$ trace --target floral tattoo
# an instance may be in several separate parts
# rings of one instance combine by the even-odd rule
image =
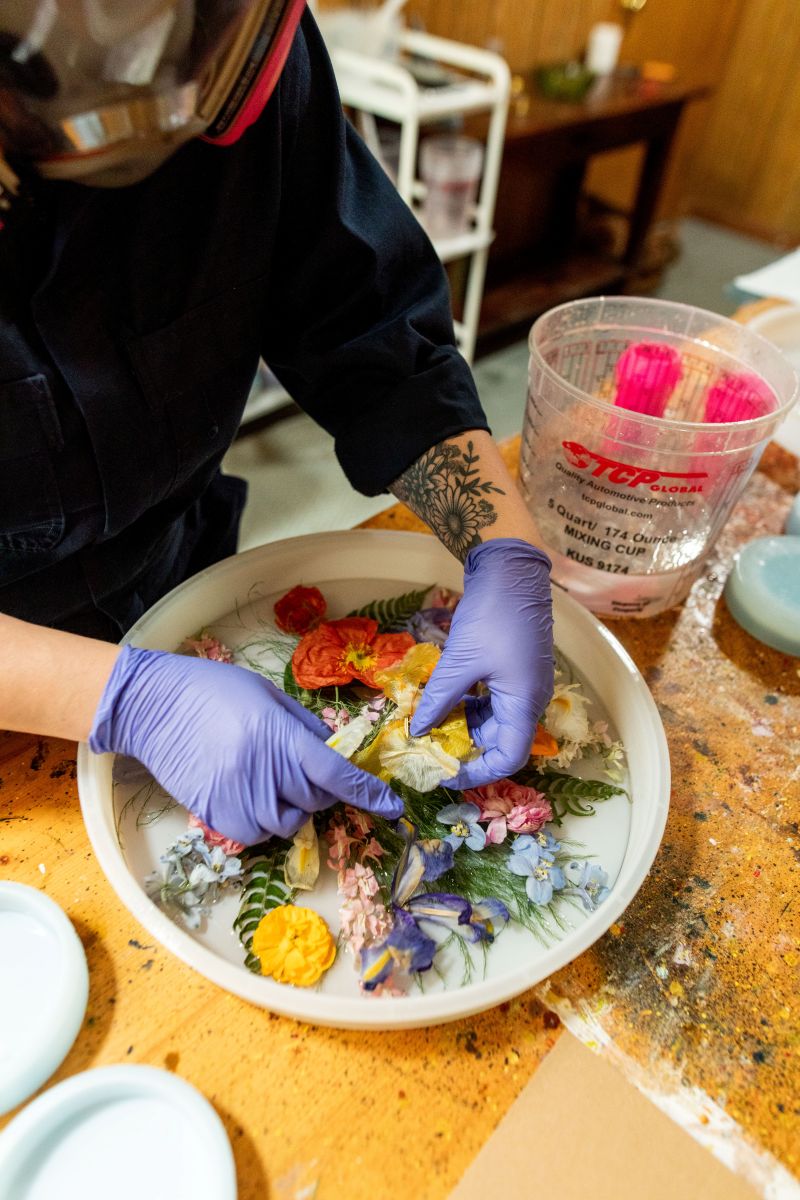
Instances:
[[[497,520],[494,504],[486,497],[493,493],[503,495],[504,491],[490,481],[481,479],[478,456],[470,440],[464,449],[452,442],[443,442],[432,447],[392,484],[391,491],[429,525],[446,547],[463,562],[471,548],[480,544],[479,531]]]

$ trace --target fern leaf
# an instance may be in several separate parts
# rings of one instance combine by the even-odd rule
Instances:
[[[245,952],[245,966],[255,974],[261,974],[260,962],[252,952],[252,942],[254,934],[263,916],[273,908],[292,902],[294,891],[286,885],[284,877],[284,863],[288,847],[282,843],[274,846],[259,846],[245,853],[247,870],[238,914],[233,923],[233,927]]]
[[[619,795],[623,795],[627,797],[628,793],[618,785],[599,780],[583,779],[552,771],[537,771],[530,768],[525,768],[514,777],[519,782],[543,792],[551,802],[555,821],[560,823],[565,815],[590,816],[595,813],[595,804],[605,802]]]
[[[405,624],[421,607],[430,589],[430,584],[428,587],[384,600],[375,600],[348,614],[351,618],[355,616],[372,618],[378,622],[379,631],[383,633],[401,630]]]

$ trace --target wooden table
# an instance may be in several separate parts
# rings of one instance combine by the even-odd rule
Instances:
[[[197,976],[153,941],[120,904],[97,866],[78,809],[74,744],[16,734],[0,735],[0,875],[44,890],[65,909],[81,937],[90,968],[90,996],[84,1027],[52,1083],[97,1064],[143,1062],[177,1072],[204,1092],[222,1117],[236,1154],[241,1200],[376,1199],[391,1194],[416,1200],[444,1200],[566,1026],[597,1048],[671,1111],[763,1183],[781,1164],[798,1174],[800,1070],[800,826],[800,662],[752,641],[730,618],[720,594],[735,548],[758,534],[779,531],[800,478],[798,460],[772,446],[724,531],[706,570],[684,606],[647,622],[616,621],[614,631],[634,657],[657,699],[670,745],[675,784],[667,832],[651,873],[623,918],[593,948],[542,987],[479,1017],[427,1030],[380,1035],[311,1028],[249,1006]],[[408,511],[396,506],[367,524],[381,528],[421,528]],[[504,448],[510,462],[516,462],[517,442]]]
[[[669,84],[609,77],[598,79],[581,102],[554,101],[543,97],[533,76],[528,80],[524,107],[510,110],[495,217],[496,236],[490,255],[479,329],[482,346],[491,345],[493,337],[529,321],[555,304],[582,296],[624,290],[639,270],[643,248],[654,217],[681,117],[687,104],[706,95],[708,88],[688,81]],[[578,245],[579,202],[590,157],[639,143],[645,148],[628,225],[627,241],[619,256]]]

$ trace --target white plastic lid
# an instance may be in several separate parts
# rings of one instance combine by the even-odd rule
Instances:
[[[69,1050],[81,1026],[88,998],[88,972],[82,944],[68,918],[57,904],[44,893],[26,885],[6,881],[0,882],[0,1113],[9,1111],[39,1088],[59,1066]]]
[[[189,1197],[193,1200],[237,1200],[236,1175],[232,1151],[220,1118],[203,1096],[182,1079],[152,1066],[125,1065],[100,1068],[79,1074],[46,1091],[18,1115],[0,1136],[0,1200],[135,1200]]]

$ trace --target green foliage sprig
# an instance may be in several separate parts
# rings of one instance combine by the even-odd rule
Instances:
[[[378,621],[379,632],[384,633],[402,630],[409,619],[421,608],[431,586],[384,600],[375,600],[349,613],[348,617],[367,617]]]
[[[296,892],[287,886],[284,876],[284,864],[289,845],[284,842],[269,842],[247,849],[241,855],[246,871],[238,915],[232,925],[246,954],[245,966],[255,974],[261,975],[260,961],[252,952],[253,936],[263,916],[272,909],[292,902]]]
[[[527,765],[513,776],[514,781],[544,793],[550,801],[553,812],[553,822],[560,825],[566,815],[585,817],[594,815],[596,804],[606,802],[621,794],[630,799],[628,793],[618,785],[598,780],[577,778],[567,774],[548,770],[539,770]]]

